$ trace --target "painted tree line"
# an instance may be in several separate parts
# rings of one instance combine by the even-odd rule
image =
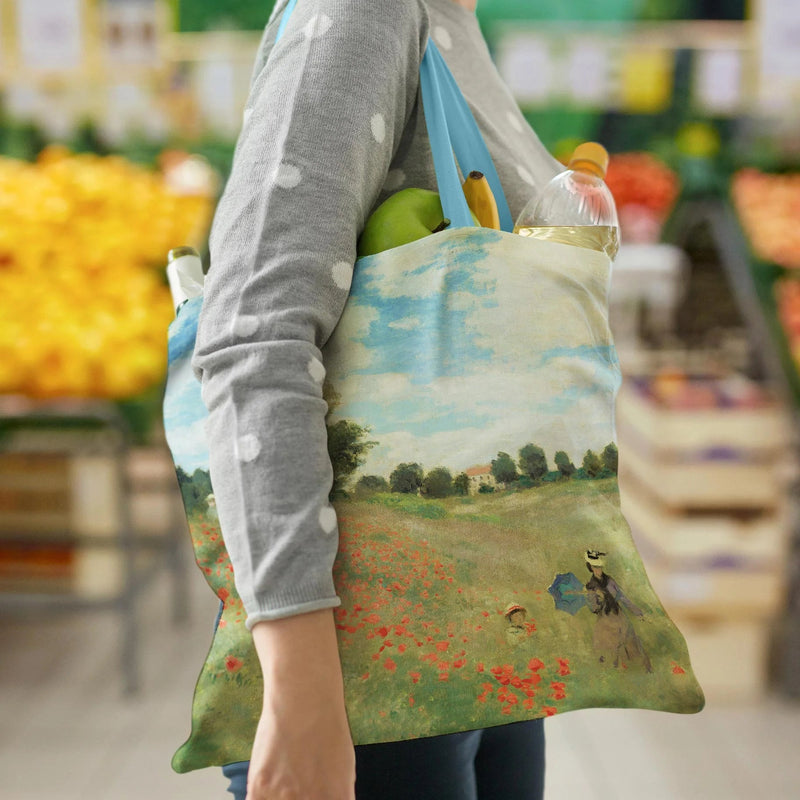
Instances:
[[[585,453],[580,467],[576,467],[566,452],[562,450],[556,452],[553,459],[555,468],[551,470],[544,449],[531,442],[520,449],[516,461],[509,453],[499,452],[491,462],[490,472],[497,485],[507,489],[526,489],[558,481],[599,479],[617,475],[618,451],[615,444],[609,443],[599,454],[589,449]],[[431,498],[444,498],[450,496],[467,496],[470,491],[470,479],[465,471],[454,475],[447,467],[437,466],[426,472],[421,464],[414,462],[398,464],[388,478],[376,475],[363,476],[356,482],[353,493],[356,497],[376,492],[413,494]],[[336,460],[332,458],[336,475],[334,497],[346,496],[345,483],[357,466],[358,458],[351,460],[352,470],[345,473],[341,471],[343,464],[339,462],[340,469],[336,472]],[[478,492],[490,493],[495,491],[495,484],[485,483],[479,486]]]
[[[176,472],[179,486],[187,515],[197,512],[204,513],[208,510],[207,498],[212,492],[211,481],[209,471],[198,468],[190,475],[177,465]]]

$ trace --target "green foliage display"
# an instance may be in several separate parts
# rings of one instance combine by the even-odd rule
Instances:
[[[252,0],[226,0],[222,3],[217,0],[173,0],[178,10],[178,26],[180,31],[190,32],[220,29],[259,30],[264,28],[275,4],[275,0],[265,0],[257,3]]]
[[[415,462],[413,463],[403,463],[397,466],[391,474],[389,480],[391,491],[406,494],[417,494],[422,485],[424,475],[422,466]]]

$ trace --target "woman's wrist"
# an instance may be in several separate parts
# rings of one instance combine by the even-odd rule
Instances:
[[[265,700],[271,686],[279,685],[284,689],[287,681],[292,681],[301,675],[304,681],[311,680],[319,681],[319,686],[327,684],[328,691],[336,691],[343,694],[343,685],[333,613],[332,609],[324,609],[280,619],[257,622],[252,629],[253,640],[261,665],[265,688]]]

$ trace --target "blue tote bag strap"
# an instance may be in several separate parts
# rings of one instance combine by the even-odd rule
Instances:
[[[276,43],[282,37],[291,15],[296,5],[297,0],[289,0],[282,14],[281,21],[276,36]]]
[[[478,170],[486,176],[497,203],[501,228],[510,232],[513,228],[513,220],[495,166],[469,106],[433,40],[429,39],[420,69],[420,79],[425,117],[444,214],[457,227],[472,226],[473,224],[463,192],[453,156],[453,151],[464,175],[473,170]]]
[[[473,170],[478,170],[486,176],[497,203],[501,228],[510,232],[513,227],[513,220],[493,161],[472,113],[456,82],[434,42],[430,37],[420,67],[420,81],[425,119],[430,141],[438,187],[444,213],[454,227],[472,227],[473,221],[461,187],[461,183],[453,153],[464,175]],[[297,0],[289,0],[284,10],[276,37],[276,42],[282,37]]]

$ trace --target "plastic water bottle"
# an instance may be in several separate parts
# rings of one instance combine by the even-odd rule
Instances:
[[[522,211],[513,231],[525,236],[588,248],[606,253],[612,260],[619,250],[619,225],[614,199],[604,180],[609,158],[607,151],[599,143],[587,142],[576,148],[566,170],[553,178],[545,187],[540,196],[530,201]]]

